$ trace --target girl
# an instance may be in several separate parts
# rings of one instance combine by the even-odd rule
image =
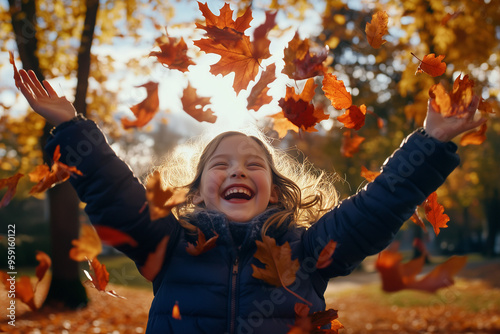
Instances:
[[[384,164],[381,174],[361,191],[329,210],[336,194],[316,191],[316,195],[304,196],[297,184],[279,172],[269,148],[259,139],[236,132],[223,133],[208,144],[200,157],[195,176],[189,185],[187,200],[176,208],[175,213],[156,221],[151,221],[148,210],[141,209],[146,201],[145,189],[126,164],[115,155],[95,123],[77,115],[71,103],[58,95],[47,81],[41,84],[33,73],[21,70],[16,83],[34,110],[56,126],[46,147],[50,157],[58,144],[61,149],[61,161],[77,167],[84,176],[70,179],[81,200],[87,204],[85,210],[93,224],[103,224],[120,230],[134,237],[139,247],[124,246],[119,249],[134,260],[142,274],[152,282],[155,296],[149,314],[147,333],[287,333],[295,319],[294,305],[300,301],[296,295],[310,302],[310,312],[325,310],[324,293],[330,278],[349,274],[366,256],[378,253],[388,245],[401,226],[430,193],[440,186],[459,162],[455,144],[449,141],[460,133],[479,126],[484,120],[475,121],[470,118],[444,118],[429,105],[425,126],[411,134]],[[254,269],[264,265],[255,257],[258,242],[264,235],[272,237],[279,246],[289,242],[293,259],[298,259],[300,267],[292,284],[288,287],[294,294],[253,277]],[[215,246],[195,256],[185,250],[197,241],[197,228],[208,238],[218,235]],[[330,240],[337,242],[331,264],[322,270],[315,267],[318,254]],[[182,320],[172,319],[172,309],[177,302],[182,316]]]

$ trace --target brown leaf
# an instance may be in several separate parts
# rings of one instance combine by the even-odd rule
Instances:
[[[9,51],[9,61],[13,66],[14,77],[15,83],[17,88],[19,88],[19,83],[23,82],[22,81],[18,70],[16,66],[14,57],[13,52]]]
[[[297,31],[292,39],[288,44],[288,45],[284,50],[284,58],[285,65],[282,71],[285,74],[291,79],[298,80],[306,79],[323,74],[325,70],[325,66],[323,64],[328,55],[328,49],[323,46],[315,46],[311,47],[311,42],[309,39],[301,40]]]
[[[90,260],[94,259],[99,254],[102,252],[102,244],[100,239],[95,229],[89,224],[81,224],[79,238],[72,240],[73,249],[72,247],[69,254],[70,258],[78,262]]]
[[[387,41],[382,38],[388,33],[388,14],[384,11],[380,11],[376,13],[372,16],[371,23],[366,24],[365,32],[367,37],[368,42],[373,48],[378,49]]]
[[[469,79],[468,75],[463,76],[458,76],[454,82],[452,91],[448,93],[441,83],[432,86],[429,90],[429,94],[433,108],[445,117],[449,117],[453,116],[460,117],[471,118],[477,110],[471,107],[477,97],[473,91],[474,81]]]
[[[258,111],[263,105],[268,104],[272,101],[272,97],[267,94],[269,90],[268,85],[276,79],[275,71],[276,67],[275,63],[267,66],[265,71],[262,74],[259,80],[253,87],[247,99],[247,109],[250,110]]]
[[[188,71],[188,66],[195,65],[194,61],[187,55],[187,46],[183,38],[178,39],[173,37],[169,37],[168,32],[166,38],[159,37],[156,41],[159,45],[161,51],[154,51],[150,52],[149,56],[157,57],[158,61],[170,69],[175,69],[184,72]]]
[[[367,180],[368,182],[372,182],[381,172],[378,171],[376,172],[371,171],[366,168],[367,167],[362,166],[361,169],[361,176]]]
[[[158,89],[159,83],[151,81],[136,87],[141,88],[142,87],[146,89],[147,96],[143,101],[129,108],[134,114],[137,119],[132,121],[126,118],[122,118],[121,122],[124,129],[128,129],[133,127],[140,128],[144,126],[151,121],[159,109],[159,102]]]
[[[168,188],[164,189],[161,182],[160,172],[156,171],[148,178],[146,185],[146,198],[148,202],[150,215],[151,220],[156,220],[169,215],[173,207],[185,201],[187,192],[187,189],[183,188]]]
[[[421,60],[416,56],[412,52],[411,54],[420,61],[420,63],[415,74],[424,72],[432,76],[432,77],[436,77],[444,74],[447,66],[446,63],[442,62],[445,56],[440,54],[437,58],[434,53],[429,54],[424,56],[423,60]]]
[[[332,262],[332,256],[335,250],[337,243],[336,241],[330,240],[320,253],[317,261],[316,266],[319,269],[325,268],[329,266]]]
[[[345,86],[342,80],[337,80],[336,76],[330,73],[325,73],[324,78],[322,84],[322,89],[324,92],[326,97],[330,100],[333,107],[338,110],[345,109],[349,108],[352,104],[352,98],[351,94],[347,91]]]
[[[94,288],[111,296],[118,298],[126,299],[125,297],[118,295],[115,291],[111,290],[106,290],[107,285],[109,282],[109,274],[107,270],[105,265],[100,263],[97,258],[93,258],[92,260],[88,260],[89,266],[94,273],[94,275],[85,270],[84,271],[85,274]]]
[[[0,189],[4,187],[8,188],[7,189],[6,193],[5,193],[0,201],[0,208],[2,208],[8,205],[13,197],[14,197],[19,179],[24,176],[24,175],[20,173],[16,173],[16,174],[10,177],[2,179],[0,179]]]
[[[185,112],[200,122],[204,121],[210,123],[215,123],[217,116],[214,115],[212,110],[206,106],[210,105],[210,98],[206,97],[199,97],[196,92],[196,89],[194,88],[188,83],[188,86],[184,89],[183,94],[181,101]]]
[[[50,169],[47,165],[40,165],[36,167],[34,171],[33,171],[28,174],[32,182],[37,182],[37,184],[32,187],[29,194],[34,194],[43,192],[59,183],[65,182],[70,176],[75,174],[79,175],[83,175],[77,168],[73,166],[69,166],[59,161],[60,157],[60,145],[57,145],[53,155],[53,163]]]
[[[207,241],[205,236],[203,232],[199,229],[197,229],[198,237],[197,241],[195,244],[189,243],[187,247],[186,246],[186,250],[190,255],[195,256],[197,256],[212,249],[216,246],[216,242],[218,238],[218,234],[217,233],[211,238]]]
[[[51,266],[51,259],[46,253],[41,251],[37,251],[36,258],[39,263],[35,270],[35,273],[38,279],[38,281],[41,281],[45,275],[47,271]]]

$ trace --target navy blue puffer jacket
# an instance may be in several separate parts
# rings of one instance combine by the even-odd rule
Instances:
[[[61,146],[61,161],[78,168],[85,176],[71,178],[71,182],[83,202],[87,203],[85,210],[92,223],[116,228],[135,238],[139,247],[125,246],[119,249],[141,266],[165,235],[172,235],[175,240],[168,241],[173,245],[160,272],[153,281],[154,296],[149,315],[147,333],[286,333],[294,321],[294,305],[301,300],[283,288],[276,288],[252,276],[252,264],[260,267],[264,265],[253,257],[262,224],[275,208],[270,208],[250,222],[241,245],[235,245],[225,216],[215,212],[200,212],[192,222],[209,238],[216,232],[219,236],[216,247],[198,256],[187,254],[186,247],[195,238],[183,230],[172,215],[156,221],[150,221],[148,210],[141,210],[146,200],[144,187],[126,164],[117,157],[94,122],[82,119],[60,124],[45,148],[51,156],[57,145]],[[443,143],[428,137],[420,131],[416,131],[405,139],[402,145],[384,164],[381,175],[355,195],[343,201],[307,230],[283,228],[271,230],[269,234],[280,244],[288,242],[292,250],[292,257],[298,259],[301,265],[296,281],[288,288],[312,304],[311,312],[325,309],[324,293],[330,278],[349,274],[366,256],[378,253],[392,241],[395,234],[427,196],[442,184],[447,176],[459,163],[455,143]],[[327,268],[319,270],[315,268],[317,256],[330,239],[337,242],[332,264]],[[177,301],[183,319],[172,319],[172,309]]]

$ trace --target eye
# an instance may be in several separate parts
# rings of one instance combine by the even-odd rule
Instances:
[[[265,165],[263,163],[259,162],[250,162],[249,164],[248,162],[248,167],[254,167],[261,168],[265,168]]]
[[[227,167],[228,165],[228,163],[227,162],[219,161],[217,162],[215,162],[211,164],[211,168],[216,168]]]

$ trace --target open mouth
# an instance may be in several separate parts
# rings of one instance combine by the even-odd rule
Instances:
[[[223,198],[228,201],[234,199],[250,200],[254,195],[253,191],[250,189],[246,187],[240,186],[231,186],[224,191],[222,195]]]

